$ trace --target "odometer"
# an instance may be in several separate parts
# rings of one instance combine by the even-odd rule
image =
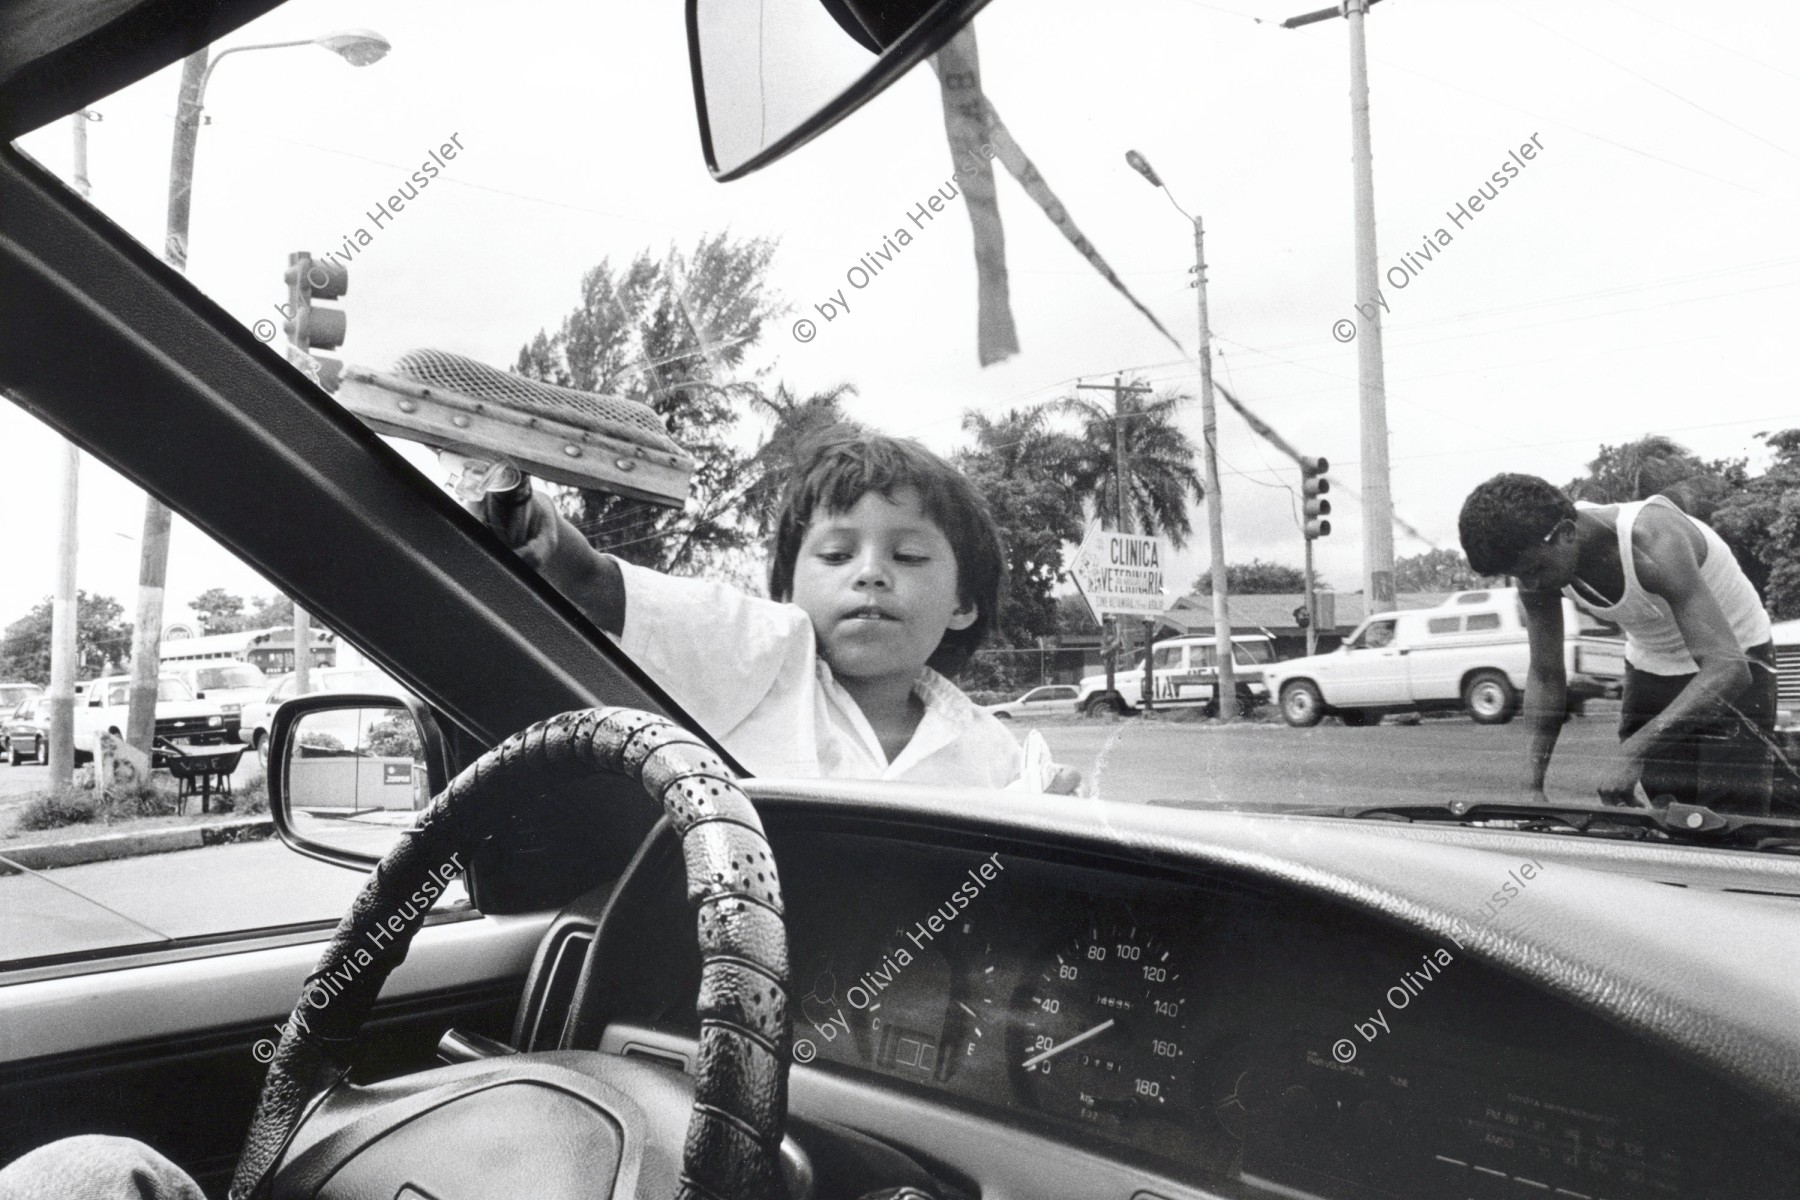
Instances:
[[[1027,974],[1014,999],[1009,1044],[1015,1087],[1023,1101],[1042,1111],[1117,1130],[1151,1114],[1166,1114],[1187,1101],[1182,1084],[1189,1077],[1185,1039],[1186,981],[1167,942],[1142,926],[1122,904],[1116,912],[1094,912],[1086,930],[1047,951]]]

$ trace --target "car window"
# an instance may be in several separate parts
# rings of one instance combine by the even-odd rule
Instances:
[[[1274,661],[1274,648],[1267,642],[1239,642],[1234,644],[1234,662],[1246,665],[1265,664]]]
[[[225,666],[198,668],[194,674],[196,686],[201,690],[260,687],[265,681],[261,672],[248,664],[238,664]]]
[[[1463,618],[1452,616],[1431,618],[1427,621],[1427,633],[1434,635],[1451,634],[1461,631],[1463,624]]]
[[[194,692],[185,681],[175,677],[162,677],[158,682],[157,700],[170,702],[191,701],[195,699]]]
[[[1501,619],[1498,613],[1478,613],[1470,615],[1467,621],[1467,629],[1472,632],[1479,631],[1495,630],[1501,628]]]
[[[1391,645],[1395,636],[1396,623],[1393,619],[1373,622],[1362,631],[1352,644],[1352,649],[1378,649]]]
[[[1377,5],[1368,14],[1372,203],[1361,271],[1354,213],[1344,20],[1280,29],[1281,13],[1228,4],[991,3],[967,40],[987,103],[976,111],[949,86],[973,73],[920,66],[842,127],[745,181],[719,186],[699,160],[686,43],[659,7],[549,3],[509,13],[506,41],[531,53],[495,56],[493,26],[460,5],[393,0],[368,16],[393,50],[358,68],[311,42],[343,22],[330,4],[293,0],[214,45],[181,255],[186,280],[278,355],[287,354],[290,254],[348,271],[343,345],[295,349],[297,380],[326,358],[488,403],[585,404],[643,452],[612,457],[560,442],[526,473],[568,541],[620,561],[624,606],[576,605],[755,773],[881,775],[893,760],[866,722],[831,717],[869,694],[851,642],[905,641],[906,699],[935,690],[937,672],[980,707],[1047,685],[1074,685],[1096,723],[1164,704],[1140,695],[1146,646],[1167,639],[1253,636],[1221,738],[1179,740],[1216,700],[1206,686],[1170,685],[1167,711],[1111,743],[1077,721],[1046,736],[1092,797],[1218,806],[1516,799],[1530,770],[1519,704],[1472,718],[1464,673],[1497,670],[1520,693],[1524,665],[1484,659],[1430,682],[1417,664],[1389,662],[1381,678],[1286,679],[1281,663],[1334,651],[1373,615],[1454,608],[1471,617],[1514,604],[1512,562],[1471,561],[1464,501],[1502,474],[1537,478],[1572,505],[1678,504],[1710,524],[1773,620],[1800,616],[1800,562],[1784,506],[1800,485],[1800,421],[1780,402],[1799,298],[1792,156],[1768,143],[1791,84],[1758,47],[1789,44],[1800,14],[1766,2],[1708,13],[1707,41],[1694,43],[1681,12],[1622,24],[1571,5],[1536,15]],[[781,536],[785,493],[838,420],[918,444],[948,467],[924,495],[869,493],[936,532],[932,545],[827,546]],[[178,64],[89,106],[91,205],[159,257],[165,253]],[[1552,797],[1594,799],[1618,754],[1624,657],[1593,654],[1550,768]],[[824,577],[876,549],[887,572],[930,575],[942,629],[972,613],[969,639],[913,637],[900,614],[826,595]],[[429,485],[479,498],[510,483],[490,431],[450,447],[384,430],[386,443]],[[25,620],[50,592],[47,513],[34,512],[0,582],[0,620]],[[14,496],[53,497],[55,453],[11,453],[27,415],[9,403],[0,427]],[[61,120],[20,138],[19,150],[74,186],[72,127]],[[967,482],[997,528],[977,539],[949,511],[953,476]],[[83,549],[140,535],[126,504],[84,530]],[[804,752],[755,731],[814,725],[825,719],[831,754]],[[1755,729],[1757,745],[1785,746],[1798,717],[1789,698]],[[88,680],[124,671],[128,641],[82,665]],[[393,393],[349,387],[332,400],[354,414]],[[1022,770],[1023,752],[998,741],[983,770]],[[95,590],[135,612],[135,575]],[[945,571],[942,560],[980,545],[982,572]],[[285,670],[280,647],[248,646],[242,661]],[[1282,706],[1282,687],[1316,687],[1319,703]],[[989,569],[1004,582],[980,598],[960,592]],[[1353,643],[1368,649],[1397,629],[1383,619]],[[822,679],[841,689],[775,688],[770,681]],[[1197,289],[1196,218],[1208,267]]]
[[[209,940],[228,948],[232,935],[338,920],[362,882],[361,875],[295,854],[272,835],[264,765],[238,733],[242,725],[214,696],[198,703],[187,679],[168,673],[157,678],[154,736],[182,751],[220,755],[218,771],[191,786],[208,790],[205,800],[190,794],[159,753],[144,774],[98,755],[98,736],[112,726],[128,730],[130,687],[144,495],[94,459],[84,459],[79,476],[82,523],[106,529],[108,536],[83,536],[80,551],[75,656],[100,707],[76,707],[74,786],[58,785],[36,753],[14,764],[12,752],[0,753],[0,861],[21,865],[0,876],[0,974],[23,963],[81,954],[107,955]],[[163,629],[176,629],[206,613],[214,637],[236,638],[244,651],[279,617],[288,623],[276,636],[293,652],[292,604],[248,566],[179,516],[169,538]],[[55,541],[18,540],[18,560],[0,572],[0,601],[16,611],[0,618],[0,673],[39,674],[48,684],[48,605],[29,598],[35,590],[50,591]],[[63,452],[54,432],[10,404],[0,405],[0,436],[9,456],[55,458]],[[196,676],[214,687],[263,678],[254,667],[239,663],[194,667]],[[49,699],[40,696],[15,705],[15,719],[48,719]],[[357,690],[394,690],[369,686],[381,673],[356,669],[337,673]],[[38,537],[22,527],[9,532],[16,540]],[[448,902],[467,903],[459,883]],[[162,644],[180,650],[183,638],[167,638]],[[321,664],[314,676],[334,673]]]
[[[1183,647],[1159,647],[1153,656],[1154,667],[1158,670],[1178,669],[1182,666],[1183,658]]]

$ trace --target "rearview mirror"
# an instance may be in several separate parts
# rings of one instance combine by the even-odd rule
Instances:
[[[768,0],[752,5],[737,0],[687,0],[690,59],[703,147],[709,168],[719,181],[738,178],[778,159],[849,115],[950,39],[988,0]]]
[[[271,815],[284,841],[298,851],[344,866],[366,870],[384,855],[448,781],[444,749],[434,721],[423,705],[386,696],[325,693],[287,700],[276,710],[269,737],[269,790]]]

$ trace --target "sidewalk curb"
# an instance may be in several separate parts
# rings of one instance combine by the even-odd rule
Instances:
[[[0,876],[18,874],[20,869],[43,870],[152,854],[166,853],[229,843],[264,839],[274,836],[273,818],[263,815],[204,825],[169,827],[151,830],[104,835],[72,841],[6,848],[0,847]]]

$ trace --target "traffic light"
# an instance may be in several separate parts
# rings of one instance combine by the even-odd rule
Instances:
[[[339,348],[344,341],[347,325],[346,313],[340,308],[315,305],[316,300],[338,300],[348,291],[347,267],[334,259],[316,260],[307,251],[291,252],[285,277],[290,299],[282,311],[285,317],[283,328],[288,334],[292,349],[289,357],[328,391],[334,391],[342,366],[339,360],[318,356],[315,351]]]
[[[1331,523],[1327,518],[1331,511],[1330,501],[1322,498],[1330,489],[1326,476],[1329,466],[1327,458],[1301,459],[1303,508],[1303,529],[1305,537],[1310,540],[1331,534]]]

